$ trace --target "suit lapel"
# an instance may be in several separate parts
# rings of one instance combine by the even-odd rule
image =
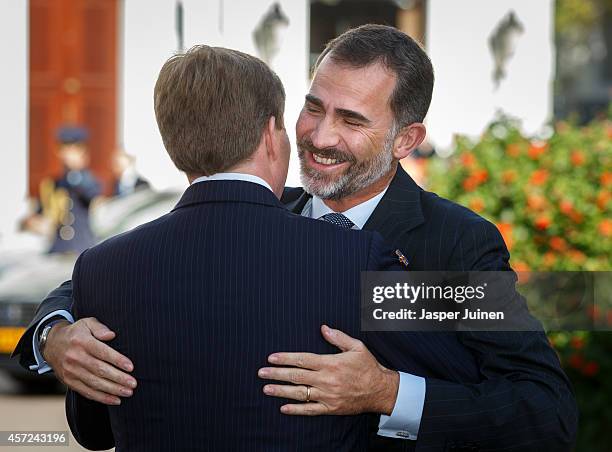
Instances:
[[[424,222],[424,217],[421,204],[421,194],[422,190],[406,172],[399,163],[396,173],[387,191],[362,229],[379,232],[389,243],[397,243],[400,237]],[[313,197],[302,189],[286,189],[282,201],[287,209],[296,214],[301,214],[306,204]]]
[[[302,212],[306,204],[312,197],[311,195],[307,193],[301,188],[286,188],[280,201],[284,204],[285,208],[296,214],[301,215]]]
[[[424,222],[424,218],[421,205],[421,194],[422,190],[399,164],[397,171],[387,191],[374,211],[364,226],[364,230],[376,231],[380,233],[388,243],[397,243],[401,236]]]

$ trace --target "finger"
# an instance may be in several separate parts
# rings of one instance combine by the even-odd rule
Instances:
[[[269,384],[264,386],[263,391],[265,394],[270,396],[295,400],[305,402],[308,396],[307,387],[303,385],[275,385]],[[315,387],[310,387],[310,401],[320,401],[319,397],[323,394]]]
[[[85,346],[87,352],[97,358],[125,371],[130,372],[134,369],[132,362],[125,356],[121,354],[108,345],[98,340],[94,340],[92,341],[88,341]]]
[[[326,356],[312,353],[275,353],[269,356],[268,361],[273,364],[287,366],[293,366],[306,369],[317,370],[321,369],[325,363]]]
[[[360,350],[363,344],[360,340],[355,339],[339,330],[330,328],[326,325],[322,325],[321,330],[322,334],[326,341],[342,350],[343,352]]]
[[[289,415],[299,415],[312,416],[323,415],[328,414],[329,410],[324,404],[316,402],[316,403],[289,404],[281,406],[281,413]]]
[[[114,390],[110,390],[100,387],[98,389],[121,396],[132,396],[132,391],[136,386],[136,381],[132,376],[121,371],[107,363],[98,359],[90,357],[88,357],[81,361],[84,369],[94,376],[107,382],[106,388],[115,388]]]
[[[89,387],[84,383],[78,380],[70,383],[70,388],[86,398],[103,404],[110,405],[120,405],[121,401],[118,397],[99,391]]]
[[[313,371],[296,368],[282,368],[267,367],[259,369],[258,374],[259,377],[272,380],[283,381],[295,384],[299,384],[312,386],[316,386],[319,381],[317,376],[317,372]]]
[[[107,341],[111,340],[115,337],[115,333],[112,331],[105,325],[100,322],[95,318],[94,317],[83,319],[85,323],[88,327],[92,333],[98,340]]]
[[[90,372],[83,370],[79,376],[80,380],[89,388],[112,396],[128,397],[132,396],[133,392],[130,388],[124,387]]]

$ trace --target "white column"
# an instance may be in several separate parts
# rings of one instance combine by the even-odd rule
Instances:
[[[554,75],[553,0],[534,1],[530,0],[466,0],[459,2],[451,2],[443,0],[429,0],[427,14],[427,50],[433,62],[436,78],[432,103],[428,117],[429,138],[443,151],[450,146],[454,132],[477,137],[494,117],[498,110],[522,120],[525,133],[536,133],[552,117],[552,86]],[[523,33],[518,36],[514,55],[508,59],[506,69],[507,75],[496,90],[492,79],[494,64],[488,42],[491,35],[498,24],[510,11],[514,11],[516,17],[523,27]]]
[[[127,152],[136,156],[138,168],[145,178],[149,179],[155,188],[162,189],[170,187],[185,187],[187,183],[186,179],[175,167],[165,151],[156,123],[153,108],[153,90],[161,65],[178,49],[175,30],[175,0],[124,0],[123,5],[122,32],[122,56],[120,80],[122,98],[119,103],[121,108],[123,144]]]
[[[24,0],[7,0],[2,3],[0,17],[0,42],[7,43],[3,47],[3,68],[0,74],[0,119],[2,142],[0,154],[0,247],[4,247],[16,230],[17,222],[26,212],[28,141],[28,23],[28,2]]]
[[[163,62],[177,50],[175,15],[176,2],[172,0],[161,0],[153,2],[146,0],[125,0],[124,4],[123,35],[122,96],[123,137],[126,150],[136,156],[138,168],[157,188],[184,187],[187,181],[175,168],[165,152],[155,121],[153,109],[153,90],[156,79]],[[257,55],[251,35],[260,19],[274,1],[270,0],[183,0],[184,14],[184,48],[199,44],[228,47]],[[290,138],[295,142],[295,123],[307,89],[308,77],[309,2],[305,0],[281,0],[280,4],[290,23],[282,36],[279,52],[272,62],[272,66],[284,83],[287,98],[285,118]],[[299,166],[294,144],[288,184],[299,185]]]

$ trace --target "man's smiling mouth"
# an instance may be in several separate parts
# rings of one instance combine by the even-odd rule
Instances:
[[[337,159],[327,158],[326,158],[314,153],[312,153],[313,158],[317,163],[325,165],[331,165],[335,164],[339,162]]]

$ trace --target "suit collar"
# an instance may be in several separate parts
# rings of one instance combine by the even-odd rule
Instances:
[[[421,194],[423,191],[406,172],[399,163],[396,173],[387,191],[365,225],[363,229],[377,231],[388,240],[396,241],[401,234],[405,233],[421,224],[425,221],[421,204]]]
[[[420,225],[425,221],[421,204],[421,196],[422,190],[406,172],[399,163],[396,173],[389,186],[387,191],[362,229],[380,232],[386,239],[394,242],[402,234]],[[303,190],[290,189],[286,191],[283,201],[286,208],[297,214],[301,213],[311,196]]]
[[[206,181],[193,184],[187,188],[173,211],[178,209],[197,204],[215,202],[241,202],[284,208],[273,192],[261,185],[251,182],[235,180],[217,180],[215,181]]]
[[[290,189],[286,189],[281,200],[284,204],[285,208],[296,214],[301,214],[308,201],[313,197],[301,188],[292,188]]]

